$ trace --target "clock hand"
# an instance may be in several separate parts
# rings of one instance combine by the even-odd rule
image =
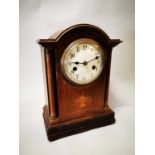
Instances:
[[[102,56],[96,56],[95,58],[88,61],[86,62],[88,63],[97,59]]]
[[[84,64],[82,63],[81,63],[77,61],[75,62],[71,62],[69,63],[73,63],[77,65],[80,64]]]
[[[82,62],[81,62],[75,61],[77,62],[71,62],[69,63],[73,63],[77,65],[81,64],[86,65],[87,65],[87,62],[86,61]]]
[[[77,65],[80,64],[87,65],[88,63],[97,59],[102,56],[96,56],[95,58],[88,61],[84,61],[83,63],[81,62],[75,61],[77,62],[71,62],[69,63],[73,63]]]

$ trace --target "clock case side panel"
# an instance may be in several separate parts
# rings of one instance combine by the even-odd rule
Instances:
[[[109,107],[108,102],[109,89],[110,77],[111,62],[112,51],[112,50],[113,49],[109,50],[107,57],[107,63],[106,74],[105,87],[105,98],[104,99],[105,107]]]
[[[105,91],[106,89],[105,94],[105,107],[109,107],[108,102],[109,89],[110,79],[110,73],[111,67],[112,53],[113,48],[119,44],[123,42],[119,39],[110,39],[109,44],[107,46],[108,50],[107,65],[106,76],[106,80]]]

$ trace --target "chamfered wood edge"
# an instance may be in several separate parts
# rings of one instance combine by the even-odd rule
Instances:
[[[37,43],[44,47],[55,47],[57,43],[58,42],[54,39],[41,39],[37,40]]]
[[[56,126],[49,125],[47,121],[48,121],[45,115],[46,115],[44,111],[43,115],[46,131],[47,137],[49,141],[53,141],[61,138],[69,136],[83,132],[96,128],[109,125],[115,123],[114,112],[110,110],[112,109],[108,109],[111,111],[108,113],[106,113],[102,115],[96,115],[96,117],[84,120],[77,122],[73,122],[69,124],[67,124],[63,123]]]
[[[118,39],[110,39],[109,47],[110,45],[110,47],[114,47],[123,42],[122,40]]]

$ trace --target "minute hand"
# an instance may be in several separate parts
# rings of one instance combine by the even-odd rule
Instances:
[[[95,58],[88,61],[86,62],[88,63],[97,59],[102,56],[96,56]]]

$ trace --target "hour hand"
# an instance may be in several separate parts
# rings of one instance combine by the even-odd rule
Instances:
[[[73,63],[77,65],[80,64],[84,64],[77,61],[74,62],[69,62],[72,63]]]

